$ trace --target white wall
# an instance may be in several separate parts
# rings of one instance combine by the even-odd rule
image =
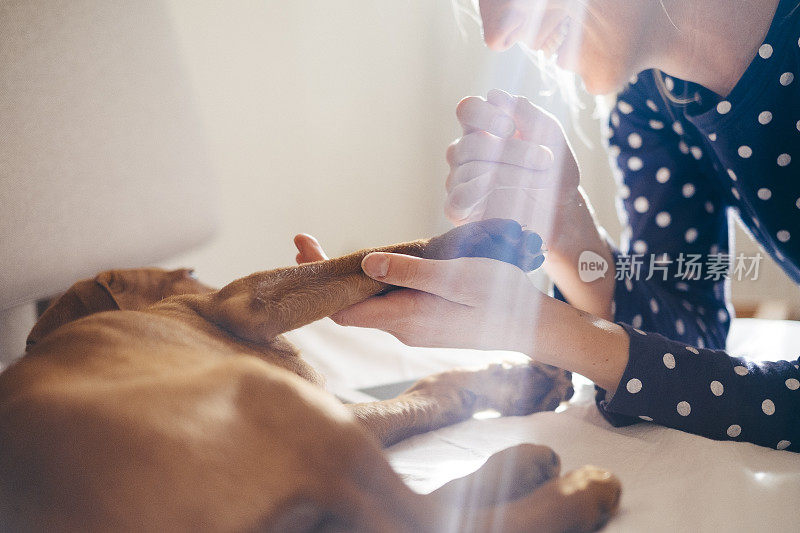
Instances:
[[[211,158],[221,179],[222,227],[215,241],[199,251],[172,262],[196,266],[201,277],[218,285],[246,273],[293,263],[292,236],[298,232],[313,232],[333,255],[368,246],[411,239],[441,231],[447,227],[441,212],[445,174],[444,149],[459,133],[453,110],[460,97],[498,87],[525,95],[558,112],[564,109],[556,99],[540,97],[541,77],[517,49],[500,54],[488,51],[482,44],[477,26],[465,22],[466,38],[458,30],[449,0],[350,0],[344,3],[321,0],[196,1],[170,0],[180,43],[196,90],[195,97],[206,126]],[[605,153],[600,149],[599,126],[586,111],[581,127],[594,140],[591,148],[572,138],[584,172],[583,181],[602,221],[614,236],[619,230],[613,201],[614,187]],[[772,265],[766,265],[760,283],[740,283],[733,292],[745,298],[800,299],[800,292]],[[740,249],[753,249],[740,234]]]

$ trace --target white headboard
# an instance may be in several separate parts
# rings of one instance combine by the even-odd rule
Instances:
[[[194,246],[211,236],[214,226],[214,194],[199,122],[193,110],[191,90],[181,62],[165,1],[110,2],[103,0],[9,0],[0,2],[0,326],[0,337],[14,329],[3,322],[34,300],[62,291],[78,279],[108,268],[149,265]],[[19,354],[24,350],[23,338],[3,341]]]

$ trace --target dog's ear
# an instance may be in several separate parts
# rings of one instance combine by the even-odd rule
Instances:
[[[151,299],[140,293],[151,285],[147,271],[143,269],[138,270],[114,270],[102,272],[96,276],[94,280],[96,284],[105,289],[109,297],[113,299],[118,309],[127,310],[138,309],[144,301],[145,304]],[[146,278],[146,282],[143,282],[137,278],[142,277]]]
[[[46,335],[65,324],[97,312],[120,309],[117,303],[105,286],[93,279],[86,279],[76,283],[46,309],[32,329],[26,341],[27,349],[29,349]]]

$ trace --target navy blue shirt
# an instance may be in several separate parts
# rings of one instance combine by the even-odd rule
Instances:
[[[617,390],[609,400],[604,390],[598,391],[598,405],[606,418],[617,426],[642,419],[716,439],[742,440],[777,449],[800,451],[800,374],[797,361],[754,363],[725,353],[724,348],[733,310],[729,303],[729,276],[752,276],[757,259],[733,254],[732,231],[733,217],[738,216],[759,243],[795,282],[800,283],[800,78],[800,12],[797,1],[782,0],[763,45],[732,92],[725,99],[699,85],[671,78],[653,70],[640,73],[620,95],[610,118],[609,146],[621,185],[621,214],[626,227],[619,251],[615,251],[618,267],[614,304],[615,320],[623,324],[631,338],[629,362]]]

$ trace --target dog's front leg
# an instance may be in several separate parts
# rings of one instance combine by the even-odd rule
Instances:
[[[459,369],[448,371],[421,379],[409,389],[394,399],[377,402],[349,405],[358,420],[386,447],[411,436],[443,427],[469,418],[478,411],[489,409],[498,410],[503,416],[524,415],[536,412],[555,409],[561,402],[570,398],[573,392],[570,374],[556,368],[534,362],[526,364],[495,364],[479,369]]]
[[[433,259],[449,259],[468,256],[493,258],[514,264],[527,271],[541,264],[541,239],[534,233],[522,230],[517,222],[495,219],[460,226],[438,237],[373,249],[363,250],[343,257],[253,274],[234,282],[214,293],[196,297],[194,308],[202,316],[240,338],[254,343],[265,343],[281,334],[330,315],[374,295],[390,290],[392,286],[374,280],[365,275],[361,268],[361,261],[368,254],[376,251],[397,253]]]
[[[214,293],[197,297],[193,307],[200,315],[241,339],[258,344],[267,343],[279,335],[330,315],[374,295],[389,290],[391,286],[374,280],[362,273],[361,262],[364,256],[373,251],[381,251],[420,256],[429,240],[422,240],[413,242],[362,251],[338,258],[268,271],[256,273],[233,282]]]

